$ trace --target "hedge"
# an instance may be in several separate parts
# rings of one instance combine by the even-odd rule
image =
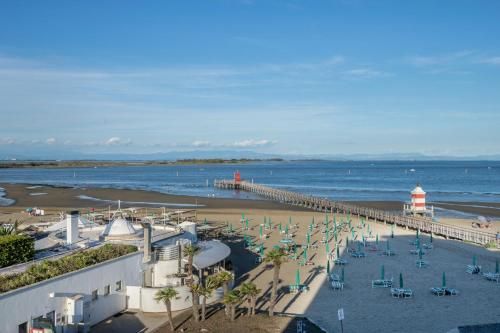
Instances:
[[[2,293],[45,280],[71,272],[75,271],[112,259],[137,251],[137,247],[131,245],[111,244],[107,244],[96,249],[84,251],[55,260],[47,260],[33,265],[24,272],[8,275],[0,276],[0,293]]]
[[[13,235],[0,236],[0,267],[4,267],[12,265],[29,261],[33,259],[35,254],[34,243],[34,239],[28,236],[24,235],[13,234]]]

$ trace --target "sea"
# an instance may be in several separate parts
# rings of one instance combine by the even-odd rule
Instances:
[[[0,169],[0,183],[18,183],[78,187],[94,187],[149,190],[172,194],[196,196],[253,199],[257,198],[249,193],[217,189],[212,186],[215,179],[231,179],[235,171],[240,171],[242,179],[274,187],[336,200],[351,201],[408,201],[411,190],[419,183],[427,193],[427,200],[431,202],[441,201],[462,202],[500,202],[500,161],[282,161],[270,162],[266,161],[243,164],[210,164],[155,166],[127,166],[84,168],[36,168]],[[13,203],[0,194],[0,204],[6,205]],[[32,192],[41,195],[38,191],[34,188]]]

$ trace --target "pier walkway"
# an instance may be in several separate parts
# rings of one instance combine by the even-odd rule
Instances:
[[[273,188],[251,182],[244,181],[224,180],[214,180],[214,187],[225,189],[238,189],[255,193],[269,199],[292,205],[304,207],[312,209],[312,210],[354,215],[378,222],[388,223],[403,227],[419,230],[426,233],[430,233],[448,238],[461,240],[483,245],[494,242],[500,248],[500,241],[497,240],[495,234],[486,232],[479,230],[472,230],[465,228],[433,222],[431,218],[416,216],[406,216],[377,209],[363,207],[356,205],[298,193]]]

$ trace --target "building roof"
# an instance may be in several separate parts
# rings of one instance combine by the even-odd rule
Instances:
[[[137,231],[130,222],[125,219],[121,217],[119,217],[107,224],[102,234],[104,236],[117,236],[130,235],[134,235],[138,232]]]
[[[197,245],[201,247],[200,253],[194,256],[193,261],[193,265],[198,269],[202,269],[213,265],[223,260],[229,256],[231,252],[229,247],[223,243],[217,240],[210,240],[212,241],[200,242]]]
[[[51,232],[53,231],[64,230],[68,227],[67,226],[68,219],[72,219],[70,215],[67,215],[66,218],[65,218],[53,225],[48,228],[47,227],[47,231]],[[99,225],[81,216],[78,216],[78,228],[96,227],[99,226]]]

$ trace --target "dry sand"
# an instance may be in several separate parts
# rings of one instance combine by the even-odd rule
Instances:
[[[500,299],[500,284],[487,281],[481,276],[466,274],[466,265],[471,263],[473,254],[477,256],[478,263],[487,271],[493,271],[496,259],[500,258],[500,254],[481,247],[460,242],[434,238],[435,249],[429,251],[423,258],[431,263],[428,268],[417,268],[414,263],[419,257],[408,253],[413,248],[408,241],[415,239],[415,232],[396,227],[394,239],[390,239],[391,246],[398,254],[393,257],[386,257],[366,250],[367,257],[363,259],[354,259],[347,255],[341,246],[341,255],[349,260],[349,264],[345,266],[346,288],[342,291],[334,291],[329,287],[324,270],[326,262],[325,246],[321,244],[317,250],[309,250],[308,256],[315,262],[315,266],[300,267],[296,261],[285,262],[281,270],[282,287],[277,308],[279,312],[306,316],[328,332],[339,331],[340,327],[337,317],[337,309],[343,308],[346,316],[344,323],[345,332],[446,332],[458,326],[485,323],[500,322],[500,313],[498,306]],[[251,279],[263,290],[264,296],[258,301],[259,310],[266,310],[272,279],[272,270],[266,268],[265,264],[254,265],[254,255],[242,249],[242,243],[233,244],[238,281]],[[253,229],[247,233],[255,236],[258,243],[259,224],[263,222],[264,216],[271,217],[274,224],[287,222],[291,215],[293,222],[300,225],[294,238],[298,244],[305,242],[305,231],[313,216],[318,223],[324,220],[324,214],[308,212],[289,212],[262,210],[244,210]],[[414,289],[414,299],[393,299],[388,289],[371,289],[371,280],[379,278],[381,264],[385,265],[386,277],[393,277],[397,286],[399,273],[403,273],[405,286]],[[199,215],[213,221],[228,221],[239,227],[242,210],[205,210]],[[460,295],[452,297],[435,297],[430,292],[430,287],[440,287],[442,271],[446,272],[448,286],[460,290]],[[302,281],[310,286],[309,292],[294,295],[286,292],[284,286],[294,283],[296,269],[300,269]],[[389,225],[369,223],[372,231],[380,237],[379,248],[383,250],[390,235]],[[274,229],[265,241],[266,250],[277,244],[282,237]],[[312,238],[312,242],[319,242],[321,237],[318,231]],[[333,272],[340,270],[332,265]],[[429,240],[424,234],[424,242]]]

